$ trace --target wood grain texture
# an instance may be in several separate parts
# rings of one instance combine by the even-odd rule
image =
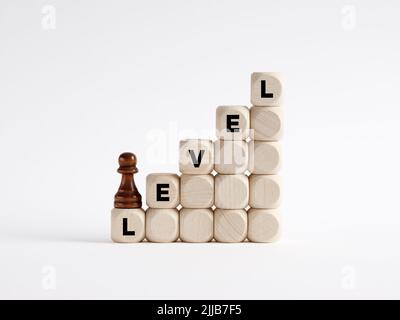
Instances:
[[[282,80],[282,76],[278,73],[268,72],[256,72],[251,74],[251,103],[256,106],[279,106],[283,104],[282,93],[283,89]]]
[[[148,207],[155,208],[175,208],[179,205],[180,201],[180,180],[178,175],[170,173],[154,173],[148,175],[146,181],[146,202]]]
[[[204,242],[210,242],[213,238],[213,211],[210,209],[188,209],[184,208],[180,210],[180,239],[185,242],[199,243]]]
[[[145,212],[141,208],[131,209],[126,209],[114,208],[111,213],[111,238],[114,242],[123,243],[130,243],[139,242],[143,240],[145,236]],[[126,228],[131,234],[133,230],[136,233],[133,235],[123,235],[123,219],[127,219],[126,222],[127,223]]]
[[[279,142],[251,141],[249,143],[249,157],[248,170],[253,174],[276,174],[279,172],[281,165],[281,148]]]
[[[243,209],[248,206],[249,194],[249,186],[248,177],[244,175],[215,175],[215,207],[223,209]]]
[[[183,174],[180,178],[181,184],[180,188],[181,194],[181,205],[185,208],[211,208],[214,203],[214,177],[211,175],[189,175]]]
[[[160,209],[148,208],[146,212],[146,239],[151,242],[166,243],[170,242],[174,242],[178,239],[179,235],[179,214],[177,209]]]
[[[241,242],[246,239],[248,226],[247,225],[247,215],[246,211],[242,209],[236,210],[230,210],[216,209],[214,212],[214,237],[216,241],[221,242],[233,243],[237,242]]]
[[[277,141],[281,139],[283,134],[283,108],[277,107],[259,107],[253,106],[250,110],[251,125],[252,133],[254,140],[269,141]]]
[[[260,208],[271,209],[276,208],[280,205],[281,199],[281,178],[276,175],[258,175],[252,174],[249,178],[249,188],[250,192],[249,197],[249,206],[253,208]]]
[[[244,140],[249,137],[250,121],[250,116],[248,107],[244,106],[219,106],[216,110],[216,134],[219,139],[232,140]]]
[[[189,139],[180,141],[179,158],[179,169],[182,174],[208,174],[212,172],[214,168],[214,149],[212,140],[196,139]]]
[[[253,208],[248,211],[248,240],[254,242],[265,242],[265,243],[277,241],[280,237],[281,231],[281,223],[280,214],[278,210],[274,209],[253,209]]]
[[[218,140],[214,142],[214,147],[215,163],[214,167],[216,172],[222,174],[242,174],[248,169],[249,151],[247,142],[243,141]]]

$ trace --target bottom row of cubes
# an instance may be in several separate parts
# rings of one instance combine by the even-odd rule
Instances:
[[[151,242],[174,242],[179,239],[184,242],[200,243],[213,241],[232,243],[245,241],[247,239],[252,242],[274,242],[279,238],[280,232],[280,218],[278,210],[274,209],[254,209],[252,208],[247,211],[243,209],[228,210],[224,209],[190,209],[184,208],[179,211],[176,209],[158,209],[150,208],[145,212],[141,209],[113,209],[111,222],[112,236],[112,240],[116,242],[139,242],[145,239]]]

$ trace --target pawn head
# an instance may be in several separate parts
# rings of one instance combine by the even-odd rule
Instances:
[[[136,166],[137,162],[136,156],[133,153],[127,152],[120,154],[118,161],[120,166],[118,170],[119,173],[134,173],[138,172],[138,170]]]

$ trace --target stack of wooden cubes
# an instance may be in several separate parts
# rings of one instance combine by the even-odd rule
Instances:
[[[253,139],[249,144],[249,181],[250,191],[248,217],[248,237],[249,241],[260,242],[273,242],[280,236],[280,216],[278,208],[281,201],[281,180],[278,175],[281,165],[281,147],[279,141],[282,136],[282,105],[283,101],[282,94],[282,82],[279,75],[275,73],[253,73],[251,77],[251,101],[253,105],[250,109],[250,120]]]
[[[281,164],[281,150],[279,142],[282,135],[282,83],[279,75],[275,73],[253,73],[251,77],[251,108],[244,106],[219,106],[216,111],[216,141],[197,139],[184,140],[180,142],[179,167],[182,176],[172,173],[154,173],[147,176],[146,201],[148,207],[143,220],[143,212],[138,209],[125,209],[117,217],[117,208],[113,220],[113,240],[119,242],[139,242],[145,238],[151,242],[173,242],[179,239],[184,242],[208,242],[212,241],[233,243],[248,240],[252,242],[273,242],[279,238],[281,226],[278,208],[281,201],[281,181],[278,174]],[[123,217],[130,228],[137,230],[136,235],[126,236],[120,234]]]

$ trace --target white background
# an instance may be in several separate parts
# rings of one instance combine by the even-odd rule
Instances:
[[[398,1],[188,1],[61,1],[1,0],[0,8],[0,298],[171,298],[245,299],[296,298],[400,298],[400,197],[399,192],[400,82],[399,5]],[[137,184],[145,200],[145,175],[159,171],[178,171],[177,160],[178,140],[183,137],[214,137],[215,107],[222,104],[250,104],[250,74],[254,71],[279,71],[285,74],[285,113],[284,164],[285,197],[283,207],[283,238],[278,244],[156,244],[116,245],[109,241],[109,221],[114,195],[118,188],[117,157],[122,151],[134,151],[139,158]]]

